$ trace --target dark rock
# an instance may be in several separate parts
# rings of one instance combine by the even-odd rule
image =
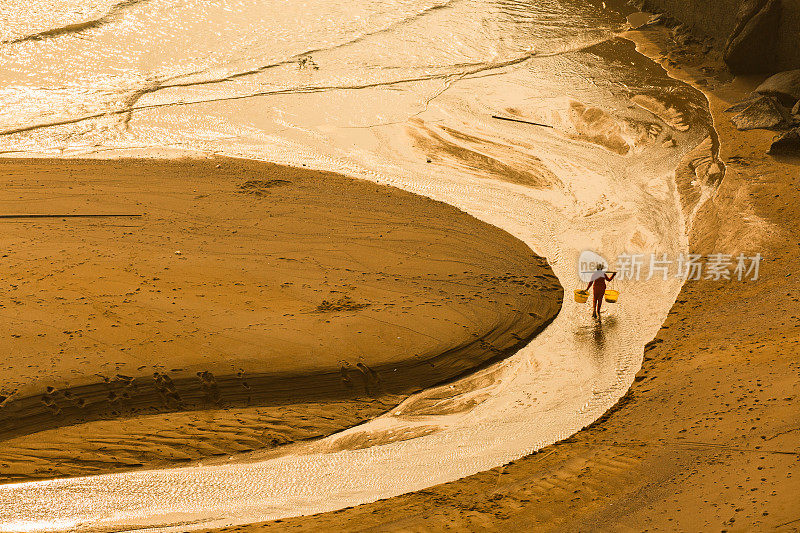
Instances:
[[[723,57],[732,73],[736,74],[765,72],[769,71],[774,63],[774,57],[777,40],[776,28],[779,27],[781,15],[781,4],[779,0],[745,0],[741,3],[734,29],[727,41],[724,48]]]
[[[778,137],[772,144],[768,152],[770,155],[791,155],[800,156],[800,128],[794,128]]]
[[[673,39],[678,45],[685,46],[692,43],[697,42],[697,40],[693,34],[688,26],[682,24],[674,28],[673,33]]]
[[[737,114],[730,118],[738,130],[761,129],[767,129],[785,127],[789,125],[791,121],[786,110],[780,105],[774,97],[768,96],[763,96],[752,101]]]
[[[770,77],[755,89],[757,93],[766,95],[775,96],[785,106],[790,107],[800,100],[800,69],[777,73]]]
[[[738,113],[742,111],[751,105],[760,98],[760,96],[753,94],[746,99],[736,103],[726,109],[725,108],[725,112],[734,112]]]

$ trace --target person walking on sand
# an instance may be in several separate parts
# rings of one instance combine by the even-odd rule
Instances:
[[[615,276],[617,272],[612,272],[610,275],[605,272],[605,268],[602,263],[598,263],[595,271],[592,275],[586,290],[594,286],[593,295],[593,307],[592,318],[600,318],[600,312],[606,288],[606,282],[612,280]]]

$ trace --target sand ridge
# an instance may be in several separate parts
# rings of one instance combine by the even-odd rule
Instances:
[[[0,438],[6,439],[5,455],[0,456],[0,480],[69,475],[166,462],[149,448],[137,453],[136,444],[149,433],[174,432],[166,438],[181,460],[197,459],[206,453],[192,440],[212,439],[208,454],[233,453],[322,436],[385,412],[407,395],[472,370],[515,351],[543,328],[559,311],[563,291],[544,259],[537,257],[521,241],[448,205],[397,190],[333,174],[234,159],[191,160],[7,160],[0,165],[5,187],[0,203],[4,213],[138,213],[142,218],[4,220],[5,278],[8,286],[1,311],[8,325],[2,341],[7,355],[0,364]],[[100,442],[108,457],[88,460]],[[82,424],[42,435],[27,434]],[[213,427],[234,426],[214,436]],[[48,466],[35,457],[56,457]],[[65,451],[64,442],[81,445]],[[116,423],[137,416],[133,424]]]

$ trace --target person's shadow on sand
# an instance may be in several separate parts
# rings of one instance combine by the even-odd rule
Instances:
[[[583,349],[590,353],[595,362],[600,363],[604,358],[610,334],[618,327],[618,320],[616,316],[612,315],[600,320],[593,320],[591,324],[580,326],[576,332],[576,338],[581,345],[587,347]]]

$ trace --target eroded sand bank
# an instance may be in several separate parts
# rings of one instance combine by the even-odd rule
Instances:
[[[329,434],[383,413],[411,394],[511,353],[542,329],[559,311],[563,291],[547,263],[516,238],[453,207],[392,188],[327,173],[234,159],[88,161],[10,160],[0,163],[4,187],[0,203],[3,214],[140,214],[135,218],[2,219],[5,281],[2,379],[0,480],[86,474],[258,449]]]

